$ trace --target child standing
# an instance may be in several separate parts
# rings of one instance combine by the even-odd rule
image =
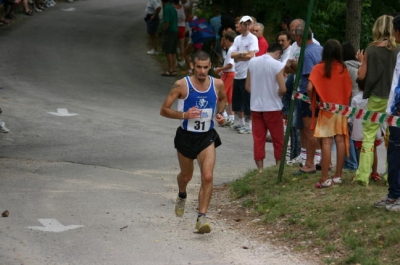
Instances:
[[[362,147],[363,135],[363,125],[361,119],[353,119],[352,121],[353,125],[353,129],[351,134],[351,138],[354,142],[357,152],[357,162],[359,162],[360,152]],[[374,156],[372,168],[372,173],[370,174],[370,178],[375,181],[380,181],[381,179],[379,173],[377,172],[378,162],[377,152],[376,147],[382,143],[382,130],[378,130],[374,144],[374,153],[373,151]],[[351,107],[366,110],[367,108],[368,99],[363,99],[364,81],[357,80],[359,91],[353,98],[351,102]]]
[[[349,103],[352,91],[352,83],[350,75],[342,58],[342,47],[338,41],[332,39],[327,41],[323,48],[322,57],[322,62],[314,66],[313,70],[311,71],[307,88],[308,95],[311,95],[313,118],[315,110],[317,95],[321,103],[326,102],[345,105]],[[320,140],[322,153],[321,166],[322,167],[320,180],[315,185],[316,188],[325,188],[329,187],[334,183],[341,183],[343,178],[341,178],[345,155],[348,151],[349,136],[348,134],[347,117],[322,110],[320,110],[318,116],[317,125],[312,121],[311,130],[315,129],[314,136]],[[328,174],[330,165],[331,157],[332,138],[335,139],[337,154],[336,174],[329,179]]]
[[[234,59],[231,58],[232,49],[231,48],[233,44],[236,34],[234,31],[227,31],[224,33],[222,47],[228,50],[227,55],[224,60],[223,67],[215,68],[215,73],[221,76],[221,80],[223,81],[226,95],[227,99],[228,113],[224,111],[223,115],[226,121],[222,126],[229,126],[234,125],[234,113],[232,110],[232,97],[233,83],[235,75],[235,71],[234,66],[235,64]]]

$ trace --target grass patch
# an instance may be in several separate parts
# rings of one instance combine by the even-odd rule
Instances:
[[[326,264],[360,264],[365,265],[400,264],[400,256],[398,250],[400,246],[400,217],[398,213],[391,212],[373,207],[373,203],[386,195],[387,187],[382,183],[370,183],[368,187],[349,184],[354,173],[345,170],[343,178],[346,182],[326,189],[314,189],[314,183],[321,177],[318,173],[314,175],[295,176],[291,175],[297,168],[286,167],[282,182],[277,184],[278,166],[267,168],[262,174],[256,170],[250,171],[242,178],[231,183],[231,193],[234,200],[242,201],[242,206],[258,214],[263,222],[274,228],[278,237],[291,245],[296,249],[320,254],[322,262]]]

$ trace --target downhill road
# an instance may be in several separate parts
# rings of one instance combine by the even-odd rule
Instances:
[[[83,0],[72,3],[62,2],[32,17],[19,14],[16,22],[0,30],[0,106],[4,112],[0,117],[11,131],[0,135],[0,211],[9,210],[9,217],[0,219],[0,265],[24,264],[31,265],[56,264],[253,264],[309,264],[288,250],[274,248],[268,243],[253,242],[244,235],[227,228],[225,223],[218,219],[215,212],[209,213],[213,230],[210,234],[200,235],[193,233],[195,223],[199,177],[198,167],[188,190],[189,200],[184,218],[175,218],[173,207],[177,191],[176,178],[178,166],[173,140],[178,121],[166,119],[159,115],[159,108],[175,79],[160,76],[163,68],[154,57],[146,54],[148,46],[143,15],[146,0]],[[217,128],[224,144],[217,149],[217,163],[215,171],[215,185],[233,181],[254,166],[251,135],[240,135],[226,128]],[[267,165],[272,165],[272,153],[269,151]],[[66,112],[77,115],[65,116]]]

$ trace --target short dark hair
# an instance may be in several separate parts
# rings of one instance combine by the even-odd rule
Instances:
[[[235,31],[229,30],[231,31],[227,31],[225,32],[223,37],[229,41],[233,43],[235,38],[237,35]]]
[[[278,51],[280,51],[281,55],[283,53],[283,49],[282,47],[279,43],[275,42],[273,43],[272,43],[268,45],[268,49],[267,51],[268,53],[272,53]]]
[[[292,41],[291,40],[290,32],[288,31],[282,31],[278,33],[277,36],[277,41],[279,37],[279,36],[284,35],[286,35],[288,40],[288,41]]]
[[[210,60],[210,55],[206,52],[201,50],[197,50],[199,51],[194,52],[191,57],[191,61],[194,65],[196,59],[200,61],[203,61]]]
[[[400,31],[400,15],[397,15],[393,20],[393,26],[394,30],[399,31]]]
[[[342,45],[342,49],[343,61],[356,60],[357,60],[356,55],[356,51],[353,45],[349,42],[343,42]]]

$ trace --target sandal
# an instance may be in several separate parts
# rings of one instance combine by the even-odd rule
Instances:
[[[380,181],[381,179],[379,173],[371,173],[370,178],[375,181]]]
[[[322,188],[327,188],[332,186],[332,181],[331,179],[327,179],[325,182],[321,183],[322,182],[318,182],[315,184],[315,188],[321,189]]]
[[[176,76],[176,72],[174,71],[167,71],[161,74],[163,76],[172,77]]]
[[[341,184],[343,181],[341,177],[332,176],[331,179],[334,185],[335,184]]]
[[[25,15],[29,16],[33,16],[33,11],[31,10],[28,11],[27,12],[26,10]]]

